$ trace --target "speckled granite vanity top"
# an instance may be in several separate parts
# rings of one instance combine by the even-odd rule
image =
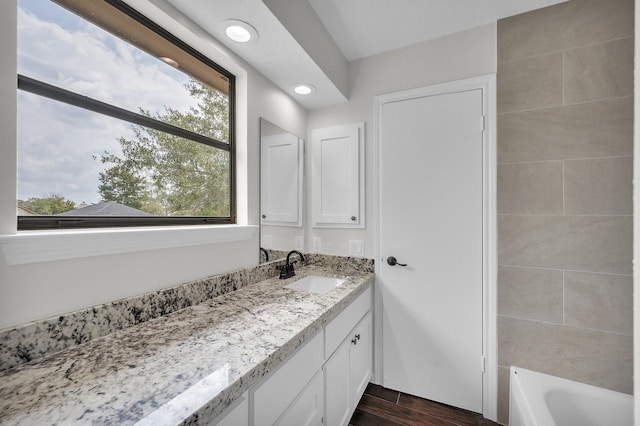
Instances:
[[[315,265],[298,268],[296,277],[285,280],[271,278],[204,302],[59,352],[44,358],[0,372],[0,423],[5,424],[150,424],[195,424],[204,419],[212,419],[234,400],[277,366],[339,313],[373,282],[373,273],[354,270],[341,270]],[[282,286],[308,274],[345,278],[347,282],[324,295],[286,289]]]

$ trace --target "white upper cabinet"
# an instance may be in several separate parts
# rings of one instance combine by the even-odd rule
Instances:
[[[289,133],[284,133],[265,136],[261,136],[261,223],[265,225],[296,226],[300,228],[303,224],[303,181],[304,149],[303,140]]]
[[[312,208],[313,228],[365,228],[364,211],[364,123],[350,124],[312,130]]]

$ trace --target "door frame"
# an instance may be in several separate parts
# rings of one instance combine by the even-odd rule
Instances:
[[[382,112],[384,104],[421,97],[479,89],[483,90],[483,109],[485,118],[483,140],[483,257],[482,261],[483,267],[482,285],[483,289],[483,346],[484,366],[483,389],[483,417],[496,421],[497,417],[497,272],[496,183],[496,74],[480,76],[382,95],[374,96],[374,147],[373,152],[374,162],[373,203],[377,218],[374,230],[374,250],[376,281],[383,261],[380,257],[380,237],[381,214],[380,197],[381,179],[380,174],[381,166],[380,161]],[[374,383],[382,384],[383,371],[382,352],[383,345],[382,326],[382,304],[379,284],[376,282],[374,294]]]

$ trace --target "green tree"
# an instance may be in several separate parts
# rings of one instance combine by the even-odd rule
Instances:
[[[17,205],[32,212],[39,215],[53,215],[75,209],[77,205],[72,201],[67,199],[61,195],[52,193],[50,193],[47,197],[43,198],[32,197],[24,201],[19,199]]]
[[[178,216],[223,216],[229,214],[229,154],[225,151],[142,126],[133,126],[134,138],[122,138],[118,140],[122,152],[121,157],[105,151],[99,159],[110,166],[99,174],[100,183],[98,191],[103,201],[114,201],[155,214]],[[152,114],[141,109],[141,113],[167,123],[223,141],[228,141],[228,97],[221,93],[197,81],[190,80],[185,86],[197,101],[197,106],[184,113],[165,106],[164,111]]]
[[[105,153],[101,159],[103,163],[108,162],[113,164],[111,167],[99,173],[99,183],[98,191],[101,195],[103,201],[113,201],[138,209],[143,209],[146,191],[145,180],[133,174],[130,170],[119,157]]]

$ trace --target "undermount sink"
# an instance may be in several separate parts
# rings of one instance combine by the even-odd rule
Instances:
[[[287,288],[298,291],[304,291],[319,294],[325,294],[337,287],[343,284],[346,280],[343,279],[326,277],[312,275],[308,275],[285,286]]]

